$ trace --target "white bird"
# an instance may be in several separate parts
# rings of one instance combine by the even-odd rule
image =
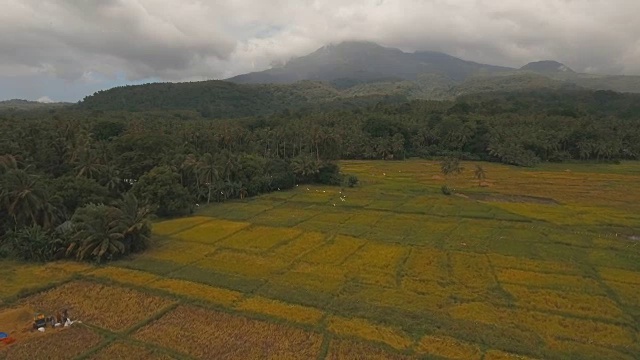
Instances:
[[[383,176],[386,176],[386,173],[383,173]]]
[[[308,191],[311,189],[307,188],[305,189]]]
[[[325,193],[327,192],[323,190],[323,193]]]

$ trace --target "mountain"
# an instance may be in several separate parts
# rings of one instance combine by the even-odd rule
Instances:
[[[49,109],[72,105],[70,103],[58,102],[47,103],[41,102],[18,99],[12,99],[8,100],[0,101],[0,110],[21,110],[44,109]]]
[[[380,103],[390,103],[406,101],[408,99],[400,94],[377,94],[373,93],[361,94],[346,94],[323,82],[303,81],[292,84],[237,84],[224,81],[211,80],[196,82],[174,83],[154,83],[131,86],[123,86],[97,92],[78,104],[79,109],[95,111],[124,111],[185,110],[198,111],[201,116],[209,118],[234,118],[264,115],[268,115],[287,110],[306,110],[319,111],[335,109],[348,109]]]
[[[566,87],[581,87],[597,90],[610,90],[622,92],[640,92],[640,76],[613,76],[582,74],[559,62],[550,60],[532,62],[518,69],[478,63],[457,58],[440,52],[426,51],[408,53],[394,48],[384,47],[374,43],[350,41],[323,47],[308,55],[292,59],[284,65],[267,70],[239,75],[226,80],[240,84],[288,84],[303,80],[310,80],[327,82],[337,89],[341,90],[354,88],[352,92],[375,94],[400,92],[411,98],[445,99],[453,97],[457,94],[472,91],[498,91],[506,89],[527,89],[533,84],[536,88],[546,82],[553,88]],[[533,82],[531,77],[522,74],[531,74],[545,76],[546,80],[538,78]]]
[[[575,73],[572,69],[565,65],[559,62],[550,60],[545,60],[543,61],[531,62],[520,68],[520,70],[527,71],[535,72],[543,74],[546,73]]]
[[[426,51],[424,52],[406,53],[398,49],[385,47],[371,42],[344,42],[336,45],[327,45],[308,55],[293,59],[283,66],[262,71],[236,76],[226,80],[236,83],[247,84],[274,83],[291,83],[302,80],[314,80],[335,83],[339,87],[341,82],[354,84],[394,80],[406,80],[415,81],[422,74],[441,74],[454,82],[459,82],[474,74],[481,73],[490,73],[514,70],[510,68],[481,64],[456,58],[443,53]]]

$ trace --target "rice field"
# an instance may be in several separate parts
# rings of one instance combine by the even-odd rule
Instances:
[[[359,176],[360,186],[351,188],[305,185],[251,199],[201,207],[195,216],[158,222],[154,227],[156,240],[151,250],[137,257],[102,266],[67,263],[39,265],[2,262],[0,274],[5,280],[0,290],[0,309],[17,304],[48,313],[66,307],[74,318],[84,321],[70,332],[44,334],[51,353],[30,352],[32,339],[0,351],[0,360],[39,357],[97,359],[136,357],[142,359],[477,359],[481,360],[536,359],[640,359],[640,239],[640,163],[563,165],[544,164],[534,170],[482,163],[488,176],[482,188],[472,176],[473,163],[463,163],[464,173],[446,180],[458,193],[447,197],[439,191],[444,182],[437,162],[411,160],[405,161],[344,161],[343,172]],[[69,344],[63,352],[56,348],[57,343]]]

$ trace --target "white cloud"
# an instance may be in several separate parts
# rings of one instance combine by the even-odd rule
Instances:
[[[521,66],[532,60],[554,59],[565,63],[576,70],[618,74],[640,74],[640,23],[635,19],[640,12],[640,1],[622,0],[543,0],[526,2],[519,0],[263,0],[84,0],[5,0],[0,17],[0,76],[30,76],[40,74],[76,82],[125,76],[130,81],[149,78],[172,81],[224,78],[244,72],[264,69],[275,63],[308,53],[328,43],[346,40],[368,40],[405,50],[437,50],[471,60],[499,65]]]
[[[56,102],[47,96],[44,96],[37,99],[37,102],[44,103],[53,103]]]

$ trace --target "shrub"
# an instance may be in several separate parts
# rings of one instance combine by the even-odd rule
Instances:
[[[441,188],[442,193],[447,196],[452,195],[453,191],[448,185],[443,185]]]
[[[358,185],[359,181],[359,179],[354,175],[350,175],[347,180],[347,183],[348,187],[354,187]]]

